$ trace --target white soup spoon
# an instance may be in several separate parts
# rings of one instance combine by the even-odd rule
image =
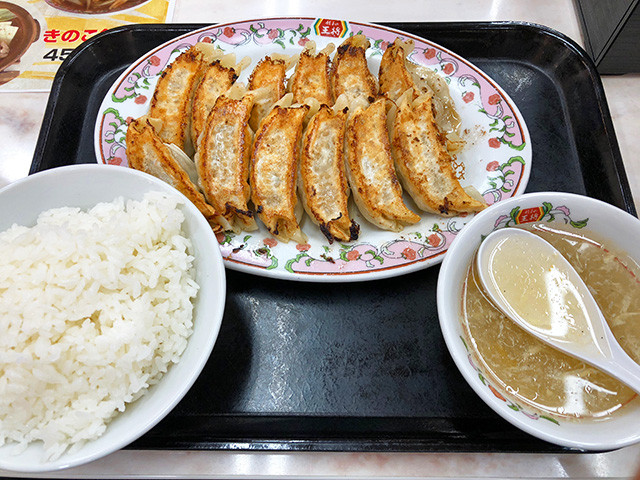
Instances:
[[[520,228],[503,228],[490,233],[481,244],[476,256],[476,265],[481,285],[491,300],[499,310],[525,330],[544,342],[605,372],[640,393],[640,366],[625,353],[613,335],[597,303],[576,271],[558,250],[539,236]]]

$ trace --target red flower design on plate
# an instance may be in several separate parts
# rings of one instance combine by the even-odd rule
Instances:
[[[446,75],[450,75],[454,72],[454,68],[453,64],[449,63],[448,63],[443,67],[443,71]]]
[[[223,30],[223,35],[228,38],[232,38],[235,33],[235,29],[231,27],[225,27]]]
[[[346,253],[346,258],[350,261],[356,260],[360,258],[360,253],[356,250],[352,250]]]
[[[501,98],[499,94],[493,94],[488,98],[488,102],[490,105],[494,105],[498,104],[501,100]]]
[[[161,60],[160,59],[158,56],[154,55],[153,56],[149,58],[149,62],[152,66],[156,66],[160,65]]]
[[[311,245],[309,244],[297,244],[296,246],[297,250],[302,252],[307,251],[311,248]]]
[[[506,401],[505,397],[492,386],[490,385],[488,385],[489,388],[492,393],[499,399],[503,401]]]
[[[276,29],[270,29],[268,33],[268,37],[271,39],[275,39],[279,37],[279,31]]]
[[[489,146],[492,148],[499,148],[501,143],[499,139],[495,138],[490,138],[488,141]]]
[[[307,37],[302,37],[298,42],[298,44],[302,46],[306,45],[307,42],[309,42],[309,38]]]
[[[441,241],[441,240],[440,236],[434,233],[428,236],[428,243],[434,247],[438,247],[440,245]]]
[[[432,48],[429,48],[424,51],[424,55],[426,59],[433,59],[436,55],[436,50]]]
[[[117,157],[114,157],[108,160],[108,164],[113,165],[121,165],[123,161],[121,158]]]
[[[486,170],[491,172],[497,170],[499,166],[499,162],[495,161],[491,161],[493,162],[489,162],[486,167]]]
[[[211,37],[207,36],[208,37],[204,37],[201,41],[205,43],[212,43],[213,41]]]
[[[224,233],[223,232],[220,232],[216,233],[216,238],[218,242],[218,243],[222,244],[225,240],[226,237]]]
[[[147,101],[147,97],[144,95],[139,95],[135,98],[134,102],[137,104],[143,104]]]
[[[275,247],[278,243],[278,241],[276,239],[272,238],[265,238],[263,241],[264,244],[269,247]]]
[[[466,92],[462,98],[465,103],[470,103],[474,98],[474,93],[472,92]]]
[[[402,255],[405,259],[410,260],[415,260],[416,256],[416,252],[414,249],[407,247],[402,251]]]

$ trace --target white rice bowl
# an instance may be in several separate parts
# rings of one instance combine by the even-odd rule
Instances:
[[[84,165],[47,170],[0,189],[0,246],[4,254],[0,263],[0,366],[5,372],[0,378],[0,444],[0,468],[28,472],[46,471],[82,464],[110,453],[138,438],[164,417],[190,388],[208,359],[219,330],[223,312],[225,288],[224,270],[216,238],[205,219],[188,200],[168,185],[148,175],[123,167]]]

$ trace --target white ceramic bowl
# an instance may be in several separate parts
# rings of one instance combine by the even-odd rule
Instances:
[[[462,340],[464,336],[460,321],[462,285],[469,264],[483,236],[498,228],[513,226],[516,222],[523,223],[540,220],[551,225],[586,221],[585,230],[592,232],[600,239],[628,253],[636,262],[640,261],[640,221],[631,215],[606,203],[588,197],[558,192],[542,192],[522,195],[497,203],[479,214],[457,235],[445,257],[439,275],[437,290],[437,305],[441,329],[448,348],[457,366],[468,383],[487,405],[509,422],[532,435],[552,443],[581,450],[608,450],[630,445],[640,440],[640,401],[637,397],[607,421],[573,420],[556,419],[557,424],[508,399],[500,398],[492,393],[487,380],[482,381]]]
[[[85,209],[101,202],[110,202],[118,197],[139,200],[149,191],[158,191],[183,198],[182,210],[186,218],[183,226],[185,233],[192,241],[196,279],[200,289],[194,303],[194,328],[180,362],[171,366],[159,383],[151,387],[147,394],[129,406],[111,422],[102,436],[72,453],[68,453],[51,462],[44,461],[42,445],[34,442],[22,454],[13,455],[14,445],[6,445],[0,448],[0,469],[27,472],[50,471],[79,465],[100,458],[125,446],[144,434],[168,414],[187,392],[197,378],[209,357],[218,334],[223,315],[226,289],[225,273],[217,240],[209,225],[194,205],[171,186],[147,174],[127,168],[93,164],[63,167],[44,171],[15,182],[0,190],[0,231],[4,231],[14,223],[32,226],[40,212],[56,207],[75,206]]]

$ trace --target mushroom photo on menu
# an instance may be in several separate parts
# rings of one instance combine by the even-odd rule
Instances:
[[[12,25],[12,20],[17,16],[9,10],[4,8],[0,9],[0,10],[0,59],[8,57],[10,50],[10,45],[18,30],[18,27]]]

